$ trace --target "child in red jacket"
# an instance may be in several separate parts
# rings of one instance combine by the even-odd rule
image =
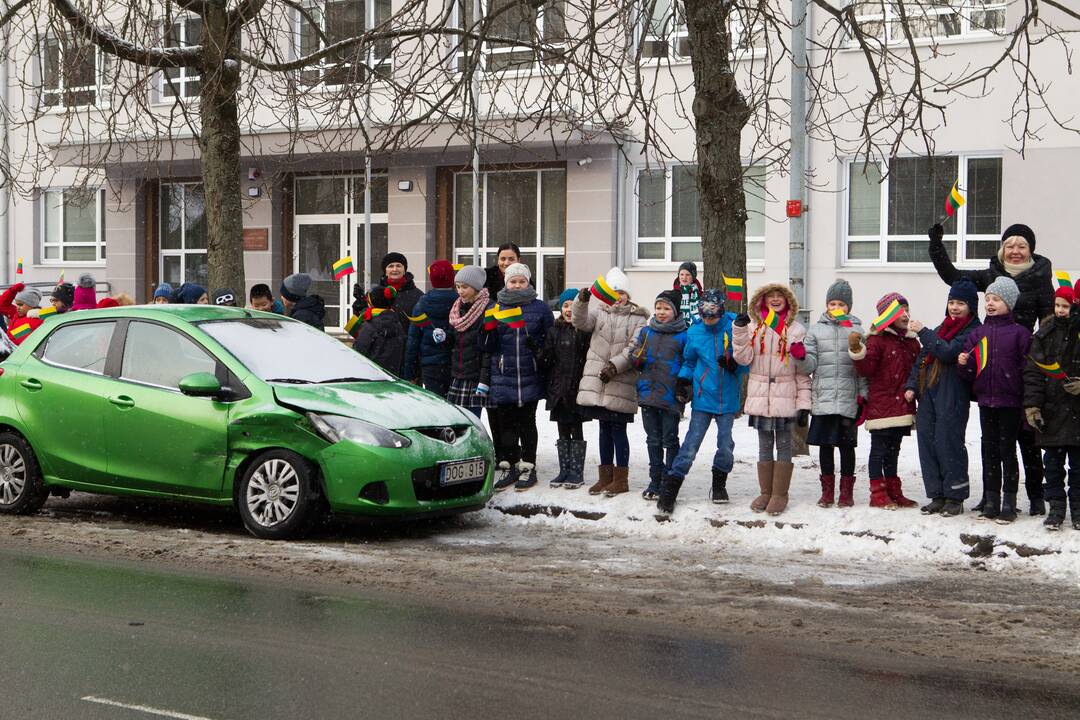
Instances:
[[[872,436],[868,467],[871,490],[870,506],[879,508],[914,507],[916,503],[902,495],[902,483],[898,476],[898,460],[903,438],[910,434],[915,418],[915,402],[905,399],[905,386],[921,347],[915,335],[909,332],[908,301],[897,293],[888,293],[877,302],[879,315],[864,346],[861,334],[854,332],[849,335],[849,354],[859,375],[868,378],[869,384],[866,412],[866,427]],[[890,315],[886,315],[895,301],[899,307]]]
[[[16,345],[20,344],[34,330],[44,322],[36,316],[42,296],[36,288],[28,288],[22,283],[17,283],[0,295],[0,314],[5,315],[9,335]]]

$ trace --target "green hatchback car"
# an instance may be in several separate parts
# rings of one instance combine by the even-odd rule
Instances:
[[[474,415],[387,373],[334,338],[297,321],[267,313],[199,305],[127,307],[71,313],[48,320],[0,365],[0,513],[31,513],[40,509],[48,496],[74,490],[235,505],[247,529],[260,538],[277,539],[300,536],[323,512],[369,516],[429,516],[481,509],[492,495],[493,447],[486,430]]]

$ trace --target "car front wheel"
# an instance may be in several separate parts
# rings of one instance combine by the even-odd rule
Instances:
[[[238,508],[245,527],[256,537],[275,540],[301,537],[310,527],[318,506],[314,475],[310,463],[297,454],[286,450],[273,450],[262,453],[248,467],[242,478],[237,500]]]
[[[44,485],[41,472],[35,456],[25,439],[13,432],[2,432],[0,436],[0,513],[9,514],[32,514],[40,509],[48,497],[48,491]]]

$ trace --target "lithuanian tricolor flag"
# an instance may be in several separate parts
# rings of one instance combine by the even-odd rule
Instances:
[[[40,309],[38,316],[40,319],[44,319],[48,317],[58,313],[58,310],[53,306],[48,306]]]
[[[352,256],[346,256],[334,262],[332,266],[333,278],[336,282],[337,281],[355,272]]]
[[[850,315],[838,309],[836,310],[830,310],[828,314],[834,318],[839,326],[849,328],[854,326]]]
[[[496,303],[493,307],[486,310],[484,316],[484,322],[483,329],[486,331],[494,330],[498,325],[498,320],[495,315],[499,312],[499,307]]]
[[[10,334],[13,339],[17,340],[21,340],[30,334],[33,329],[29,323],[25,323],[13,329]]]
[[[988,339],[984,336],[976,346],[973,351],[972,355],[975,361],[976,377],[986,368],[988,361]]]
[[[498,322],[504,324],[513,329],[521,329],[526,325],[522,309],[521,307],[514,307],[503,310],[499,310],[495,316]]]
[[[966,200],[958,189],[958,180],[952,187],[945,201],[945,209],[946,213],[949,217],[953,217],[958,209],[966,203]]]
[[[779,334],[783,331],[784,323],[784,319],[773,310],[770,308],[765,316],[763,321],[765,325],[769,327]]]
[[[24,271],[23,266],[23,258],[19,257],[17,261],[17,265],[15,273],[17,275],[22,275]]]
[[[1058,286],[1061,287],[1071,288],[1073,287],[1069,273],[1067,271],[1059,270],[1055,272],[1055,276]]]
[[[610,287],[603,275],[597,277],[590,291],[592,295],[609,306],[614,304],[618,299],[618,293]]]
[[[344,327],[345,332],[356,339],[359,332],[362,322],[359,316],[352,314]]]
[[[1062,369],[1059,363],[1055,361],[1055,362],[1048,364],[1041,363],[1032,359],[1032,361],[1049,379],[1056,380],[1063,380],[1067,378],[1067,374]]]
[[[426,313],[422,313],[417,316],[410,316],[406,314],[407,319],[414,325],[420,328],[426,327],[432,324],[427,314]]]
[[[877,330],[883,330],[889,326],[903,314],[903,307],[898,300],[893,300],[891,304],[877,317],[873,323],[873,328]]]
[[[740,278],[733,278],[723,275],[723,279],[725,287],[727,299],[732,300],[737,302],[742,300],[744,296],[744,281]]]
[[[362,320],[365,322],[369,321],[385,312],[385,308],[367,307],[364,312],[363,311]]]
[[[62,269],[60,272],[59,278],[57,284],[57,285],[61,285],[65,283],[65,271]]]

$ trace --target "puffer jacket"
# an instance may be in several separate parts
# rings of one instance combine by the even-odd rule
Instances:
[[[448,363],[453,346],[453,330],[449,322],[449,312],[457,298],[457,293],[451,289],[433,289],[424,295],[414,306],[412,316],[417,317],[426,313],[429,324],[423,327],[410,322],[403,374],[406,379],[413,380],[419,377],[421,367],[442,366]],[[442,331],[443,340],[438,342],[436,330]]]
[[[945,340],[938,336],[937,330],[925,326],[918,334],[922,348],[904,389],[913,391],[919,400],[928,395],[933,397],[933,406],[941,416],[948,417],[949,412],[955,412],[955,418],[966,418],[971,400],[971,387],[955,371],[957,359],[969,336],[981,323],[977,317],[971,315],[967,325],[950,340]],[[930,373],[935,362],[939,365],[936,384],[930,387],[928,377],[924,378],[924,373]],[[919,403],[919,414],[924,405]]]
[[[575,299],[572,309],[572,321],[575,328],[592,334],[584,372],[579,388],[578,404],[583,407],[596,407],[623,414],[636,414],[638,407],[636,386],[638,371],[631,367],[629,360],[623,352],[647,321],[647,310],[631,302],[620,305],[608,305]],[[608,362],[613,363],[619,374],[607,384],[602,383],[599,376],[601,371]]]
[[[521,306],[526,327],[514,329],[501,322],[492,330],[482,332],[481,347],[488,360],[483,362],[480,382],[489,386],[491,400],[495,406],[520,406],[541,400],[545,393],[545,379],[530,344],[539,352],[554,321],[551,309],[541,300],[535,299]],[[497,303],[489,303],[489,309],[494,308]],[[499,306],[505,310],[514,306]]]
[[[316,328],[323,331],[326,311],[323,299],[318,295],[306,295],[294,304],[289,315],[292,318]]]
[[[37,316],[38,309],[31,309],[27,316],[19,316],[17,308],[14,304],[14,296],[25,288],[25,284],[19,283],[9,288],[0,295],[0,312],[6,320],[6,328],[13,342],[18,346],[30,335],[28,334],[41,325],[43,321]],[[16,332],[24,325],[29,326],[30,332]]]
[[[848,351],[848,337],[852,331],[866,336],[859,318],[850,315],[851,327],[842,327],[836,318],[826,312],[808,329],[804,342],[806,354],[804,359],[798,362],[798,367],[801,372],[812,376],[812,414],[817,416],[836,415],[853,419],[859,415],[858,397],[866,397],[868,389],[867,379],[858,375]]]
[[[656,408],[681,415],[684,405],[676,400],[676,383],[680,376],[687,336],[685,321],[675,326],[683,329],[675,331],[671,328],[661,329],[653,321],[643,327],[624,352],[633,367],[638,368],[637,393],[639,406]]]
[[[364,322],[353,345],[354,350],[376,363],[385,370],[397,376],[401,376],[406,342],[406,337],[396,311],[387,310]]]
[[[732,354],[732,323],[735,318],[734,313],[726,313],[719,322],[710,326],[701,321],[688,330],[680,378],[694,381],[691,404],[694,410],[716,415],[738,413],[742,408],[741,385],[741,376],[748,372],[748,367],[740,365],[736,373],[729,372],[720,365],[720,359]]]
[[[538,358],[539,365],[546,378],[547,410],[563,409],[577,413],[577,401],[578,387],[584,371],[591,336],[587,333],[578,330],[560,316],[556,319],[552,328],[546,335],[543,348]]]
[[[1022,408],[1024,399],[1024,373],[1032,341],[1031,331],[1016,322],[1011,314],[995,316],[987,316],[983,324],[972,332],[965,343],[963,352],[970,354],[967,365],[957,367],[960,376],[970,382],[977,402],[981,407],[1004,408]],[[973,350],[981,341],[983,337],[987,338],[988,361],[982,373],[977,373]]]
[[[470,382],[480,382],[484,360],[481,349],[482,333],[484,319],[482,315],[475,323],[463,331],[455,331],[452,340],[452,347],[450,356],[451,370],[451,375],[454,380]],[[460,312],[465,315],[472,305],[463,305]]]
[[[799,410],[811,410],[811,378],[798,368],[798,364],[782,346],[804,341],[806,334],[804,326],[794,319],[798,312],[798,302],[789,288],[779,284],[768,284],[755,291],[748,306],[754,316],[748,326],[733,327],[733,354],[737,364],[749,366],[749,377],[744,411],[749,415],[761,417],[788,418],[796,416]],[[783,292],[787,299],[789,321],[784,329],[784,338],[772,329],[762,325],[762,311],[766,295],[773,291]]]
[[[1075,308],[1070,319],[1054,317],[1042,324],[1033,339],[1029,360],[1025,373],[1024,408],[1040,408],[1044,424],[1042,431],[1036,433],[1036,442],[1043,447],[1080,447],[1080,396],[1071,395],[1064,390],[1064,380],[1051,379],[1035,365],[1035,361],[1045,364],[1057,363],[1069,378],[1080,378],[1080,308]]]
[[[906,384],[920,350],[920,345],[914,334],[909,332],[902,337],[890,327],[879,332],[873,331],[857,353],[849,353],[860,376],[869,379],[865,428],[869,431],[913,426],[915,419],[915,402],[905,400]]]

